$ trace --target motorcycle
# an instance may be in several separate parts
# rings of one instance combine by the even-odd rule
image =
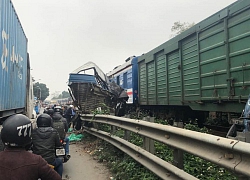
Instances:
[[[62,138],[60,141],[60,143],[63,145],[60,147],[56,147],[56,151],[55,154],[56,152],[56,157],[59,158],[60,158],[64,161],[62,162],[65,163],[69,160],[71,156],[68,154],[66,154],[65,150],[65,146],[66,144]]]

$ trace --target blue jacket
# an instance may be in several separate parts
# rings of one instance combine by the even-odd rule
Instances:
[[[39,108],[37,104],[34,109],[35,109],[36,113],[39,114]]]

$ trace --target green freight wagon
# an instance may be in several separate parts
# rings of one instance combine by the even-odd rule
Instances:
[[[241,113],[244,107],[250,93],[250,0],[239,0],[200,22],[184,32],[171,39],[147,53],[139,57],[138,61],[139,71],[139,99],[142,106],[159,106],[189,107],[193,110],[211,112],[222,112],[227,114],[236,113]]]

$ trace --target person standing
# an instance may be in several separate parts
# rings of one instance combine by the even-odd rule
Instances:
[[[65,117],[70,128],[71,121],[74,115],[75,115],[74,108],[73,110],[74,106],[72,105],[70,105],[65,114]]]
[[[66,118],[65,116],[67,111],[68,107],[65,105],[63,109],[63,117]]]
[[[18,180],[22,179],[27,180],[38,180],[39,178],[43,180],[61,180],[60,175],[50,167],[46,161],[40,156],[26,151],[31,145],[31,127],[32,129],[31,121],[26,116],[20,114],[12,115],[4,121],[2,130],[1,131],[1,137],[2,141],[6,147],[5,147],[4,151],[0,152],[0,157],[1,161],[0,166],[0,180]]]
[[[55,170],[56,170],[61,177],[62,177],[63,169],[63,160],[59,158],[56,158],[55,153],[56,147],[61,147],[62,145],[59,139],[59,135],[56,129],[52,128],[52,118],[47,114],[41,114],[37,119],[37,128],[32,133],[33,153],[39,155],[40,155],[46,160],[48,164],[53,165]]]
[[[38,116],[40,110],[39,109],[39,103],[37,101],[36,104],[34,108],[35,111]]]

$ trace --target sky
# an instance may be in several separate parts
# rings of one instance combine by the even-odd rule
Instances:
[[[28,51],[30,56],[31,68],[31,74],[37,82],[46,84],[52,94],[68,90],[67,82],[70,73],[87,62],[91,61],[98,65],[103,72],[107,73],[115,67],[124,63],[127,58],[134,55],[139,56],[144,53],[146,53],[170,39],[172,26],[176,21],[191,23],[197,23],[213,14],[237,0],[125,0],[40,0],[12,0],[16,11],[20,20],[28,41]]]

